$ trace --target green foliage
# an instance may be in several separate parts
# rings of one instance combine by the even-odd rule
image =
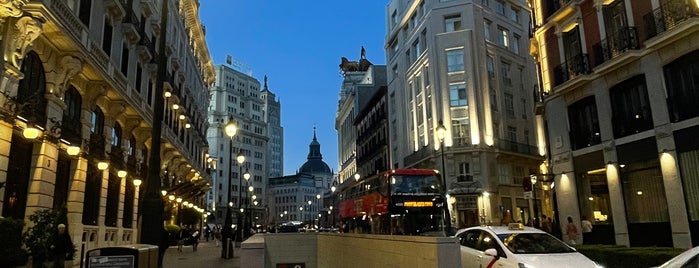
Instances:
[[[182,229],[179,226],[175,225],[165,225],[164,227],[165,231],[169,234],[177,234]]]
[[[25,245],[28,250],[33,262],[42,262],[48,260],[51,254],[51,245],[54,240],[57,233],[57,225],[61,223],[66,224],[66,214],[65,209],[56,210],[50,209],[37,210],[34,214],[29,216],[30,221],[34,224],[23,235],[23,240]]]
[[[24,225],[23,221],[21,220],[10,218],[0,218],[0,238],[1,236],[3,245],[0,249],[0,267],[6,267],[21,266],[27,263],[28,258],[28,254],[22,247],[22,229]]]
[[[192,208],[182,208],[180,211],[181,223],[186,226],[191,226],[195,225],[199,223],[201,218],[201,213]]]
[[[596,262],[606,267],[632,268],[641,267],[651,267],[658,266],[684,251],[685,249],[672,248],[666,247],[630,247],[611,245],[579,245],[574,247],[581,253]]]

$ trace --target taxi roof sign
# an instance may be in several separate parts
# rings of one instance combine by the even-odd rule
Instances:
[[[508,229],[513,230],[522,230],[524,229],[524,225],[521,223],[509,223],[508,225]]]

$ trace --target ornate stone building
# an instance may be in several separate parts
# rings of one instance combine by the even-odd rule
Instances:
[[[136,0],[20,1],[0,1],[0,44],[3,70],[0,82],[0,183],[0,211],[1,216],[27,220],[35,211],[47,208],[67,210],[67,226],[75,244],[85,243],[84,251],[98,247],[138,242],[140,183],[157,183],[166,195],[181,198],[194,206],[203,204],[201,197],[207,187],[206,160],[207,144],[205,133],[207,128],[206,111],[209,100],[208,89],[214,79],[214,70],[204,38],[204,29],[198,17],[198,0],[168,1]],[[150,153],[161,155],[160,177],[150,182],[146,181]],[[165,68],[164,95],[155,95],[159,68]],[[162,125],[162,136],[158,139],[151,137],[152,127]],[[153,117],[155,109],[164,109],[162,124]],[[160,140],[161,152],[151,152],[152,140]],[[166,65],[155,64],[161,55],[167,57]],[[164,107],[154,107],[156,98],[163,98]],[[167,11],[167,25],[161,20],[163,11]],[[164,50],[156,47],[165,36]],[[166,205],[166,215],[175,203]]]
[[[638,246],[662,246],[685,248],[699,245],[699,146],[695,138],[699,135],[699,46],[698,2],[694,1],[674,0],[627,0],[543,1],[528,1],[532,8],[534,35],[531,41],[532,53],[537,62],[539,71],[535,110],[537,118],[539,137],[546,137],[542,147],[547,159],[541,169],[555,186],[554,191],[558,209],[557,220],[563,222],[569,214],[577,224],[585,215],[594,225],[591,241],[582,242]]]

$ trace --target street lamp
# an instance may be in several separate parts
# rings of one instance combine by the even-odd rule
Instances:
[[[360,177],[359,173],[356,173],[354,176],[354,178],[357,182],[360,178]]]
[[[238,189],[239,191],[238,200],[238,204],[241,209],[241,217],[238,217],[239,229],[238,233],[239,233],[238,239],[241,239],[238,241],[242,241],[244,225],[244,220],[242,217],[244,216],[242,208],[242,178],[241,174],[243,173],[242,170],[242,166],[245,160],[245,156],[242,151],[240,149],[236,157],[236,160],[239,166],[239,171],[238,175],[239,179],[239,185]]]
[[[445,169],[444,154],[444,142],[446,135],[446,129],[444,125],[442,120],[440,119],[438,125],[436,129],[436,133],[440,143],[440,148],[442,171],[441,169],[442,181],[443,196],[446,196],[447,192],[446,175]],[[444,209],[444,217],[445,231],[445,235],[449,236],[451,231],[451,219],[449,211],[448,203],[445,198]]]
[[[533,207],[534,213],[533,220],[533,224],[535,228],[539,228],[538,208],[536,196],[536,192],[537,175],[535,174],[530,174],[530,179],[532,187]]]
[[[222,251],[221,256],[223,258],[228,259],[233,257],[233,245],[232,241],[233,235],[232,227],[231,194],[231,181],[232,175],[231,162],[232,164],[233,138],[237,132],[237,127],[233,120],[232,115],[224,128],[226,135],[230,138],[229,145],[229,162],[228,169],[229,169],[227,197],[229,204],[226,208],[226,216],[223,227],[222,232],[222,238],[225,243],[222,247]]]
[[[330,207],[331,212],[333,212],[332,216],[333,224],[332,228],[335,228],[335,216],[333,210],[333,206],[335,206],[336,199],[335,192],[337,189],[338,180],[334,180],[331,187],[332,197],[332,204]]]

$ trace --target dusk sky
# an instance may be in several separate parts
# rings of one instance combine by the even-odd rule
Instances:
[[[353,61],[359,59],[361,46],[365,46],[367,59],[376,65],[385,65],[384,40],[386,31],[385,10],[389,0],[322,1],[317,0],[293,1],[254,0],[250,1],[228,0],[201,0],[200,13],[201,20],[206,29],[206,40],[214,65],[225,64],[227,54],[247,65],[262,85],[264,76],[268,75],[268,86],[281,102],[282,110],[281,114],[284,131],[284,175],[291,175],[306,162],[310,143],[313,136],[313,127],[317,126],[317,135],[324,161],[337,173],[338,166],[337,132],[334,127],[342,78],[339,68],[340,60],[343,56]]]

